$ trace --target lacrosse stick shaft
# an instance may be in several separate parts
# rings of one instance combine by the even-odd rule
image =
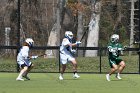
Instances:
[[[86,34],[88,32],[86,31],[85,31],[81,39],[80,38],[80,43]]]
[[[88,32],[86,31],[85,31],[84,34],[83,33],[81,40],[80,38],[80,43],[86,34]],[[78,49],[77,50],[78,45],[75,50],[77,51]]]
[[[45,54],[43,54],[41,55],[37,56],[40,57],[47,55]]]
[[[30,59],[30,60],[39,58],[47,54],[41,54],[43,55],[36,56],[32,56]]]
[[[80,43],[88,31],[88,27],[87,25],[84,33],[80,40]]]

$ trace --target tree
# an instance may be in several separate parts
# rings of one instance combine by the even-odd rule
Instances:
[[[50,33],[47,46],[59,46],[60,44],[60,34],[61,26],[62,18],[62,14],[61,14],[64,7],[65,1],[66,0],[59,0],[58,3],[58,5],[56,13],[56,19],[54,20],[56,20]],[[58,51],[53,51],[53,52],[52,55],[49,56],[56,56],[57,52]],[[46,50],[46,55],[49,51],[49,53],[52,52],[52,50]]]
[[[135,10],[134,5],[137,0],[131,0],[131,11],[130,24],[130,43],[129,44],[131,49],[133,47],[134,37],[134,27],[135,29],[134,25],[135,27],[134,20],[134,12]],[[130,56],[132,52],[130,50],[129,54]]]
[[[92,10],[91,17],[89,25],[89,30],[87,40],[87,46],[85,47],[98,47],[99,35],[99,26],[100,16],[101,2],[100,1],[96,2],[96,0],[94,1],[92,1],[92,7],[91,5],[93,12]],[[92,57],[93,56],[97,56],[97,52],[99,51],[95,50],[91,50],[93,51],[89,50],[86,50],[85,56],[88,57],[86,56]]]

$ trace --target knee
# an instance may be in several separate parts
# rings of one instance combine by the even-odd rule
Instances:
[[[124,64],[122,66],[124,69],[126,65]]]
[[[118,68],[117,66],[115,67],[114,68],[115,71],[119,69]]]
[[[25,71],[29,70],[28,69],[28,67],[26,66],[22,69]]]
[[[126,65],[124,61],[122,61],[120,65],[123,67],[127,66]]]
[[[66,64],[63,64],[62,67],[65,68],[66,68]]]
[[[34,64],[32,64],[31,67],[32,69],[34,66]]]
[[[27,68],[31,70],[34,66],[34,64],[32,64]]]
[[[75,62],[72,64],[75,66],[77,66],[77,63]]]
[[[123,68],[124,67],[127,65],[123,64]]]
[[[72,63],[73,65],[77,65],[77,64],[76,60],[73,60]]]

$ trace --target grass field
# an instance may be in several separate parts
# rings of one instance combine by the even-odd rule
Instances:
[[[64,79],[66,79],[61,81],[57,79],[59,75],[58,73],[32,73],[30,74],[31,80],[29,81],[17,81],[15,80],[18,74],[19,73],[0,73],[0,93],[140,93],[140,75],[136,74],[122,74],[122,80],[117,80],[115,77],[115,75],[112,75],[111,80],[113,81],[107,82],[105,78],[105,74],[84,74],[80,73],[80,76],[82,76],[78,79],[73,79],[71,73],[65,73],[64,75]]]

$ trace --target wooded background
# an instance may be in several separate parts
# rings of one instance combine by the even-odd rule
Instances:
[[[35,42],[35,46],[59,46],[64,36],[65,31],[73,31],[75,40],[80,40],[83,34],[86,32],[86,34],[82,41],[82,44],[79,46],[86,47],[106,47],[108,43],[110,40],[110,36],[115,33],[120,35],[120,42],[121,42],[125,45],[130,45],[130,47],[136,47],[138,46],[132,43],[137,42],[138,42],[139,38],[138,33],[139,35],[138,27],[139,23],[138,16],[139,9],[138,0],[1,0],[0,3],[0,45],[3,46],[17,46],[18,41],[20,41],[20,45],[22,45],[22,43],[25,39],[25,38],[29,37],[33,38]],[[97,50],[90,51],[92,50],[85,50],[77,52],[82,56],[95,56],[99,55]],[[18,25],[20,25],[20,40],[18,40],[19,38],[17,34],[18,34]],[[17,52],[13,51],[8,51],[9,55]],[[3,51],[5,54],[5,50],[1,50],[1,54]],[[19,22],[18,18],[20,18],[20,24],[18,24]]]

